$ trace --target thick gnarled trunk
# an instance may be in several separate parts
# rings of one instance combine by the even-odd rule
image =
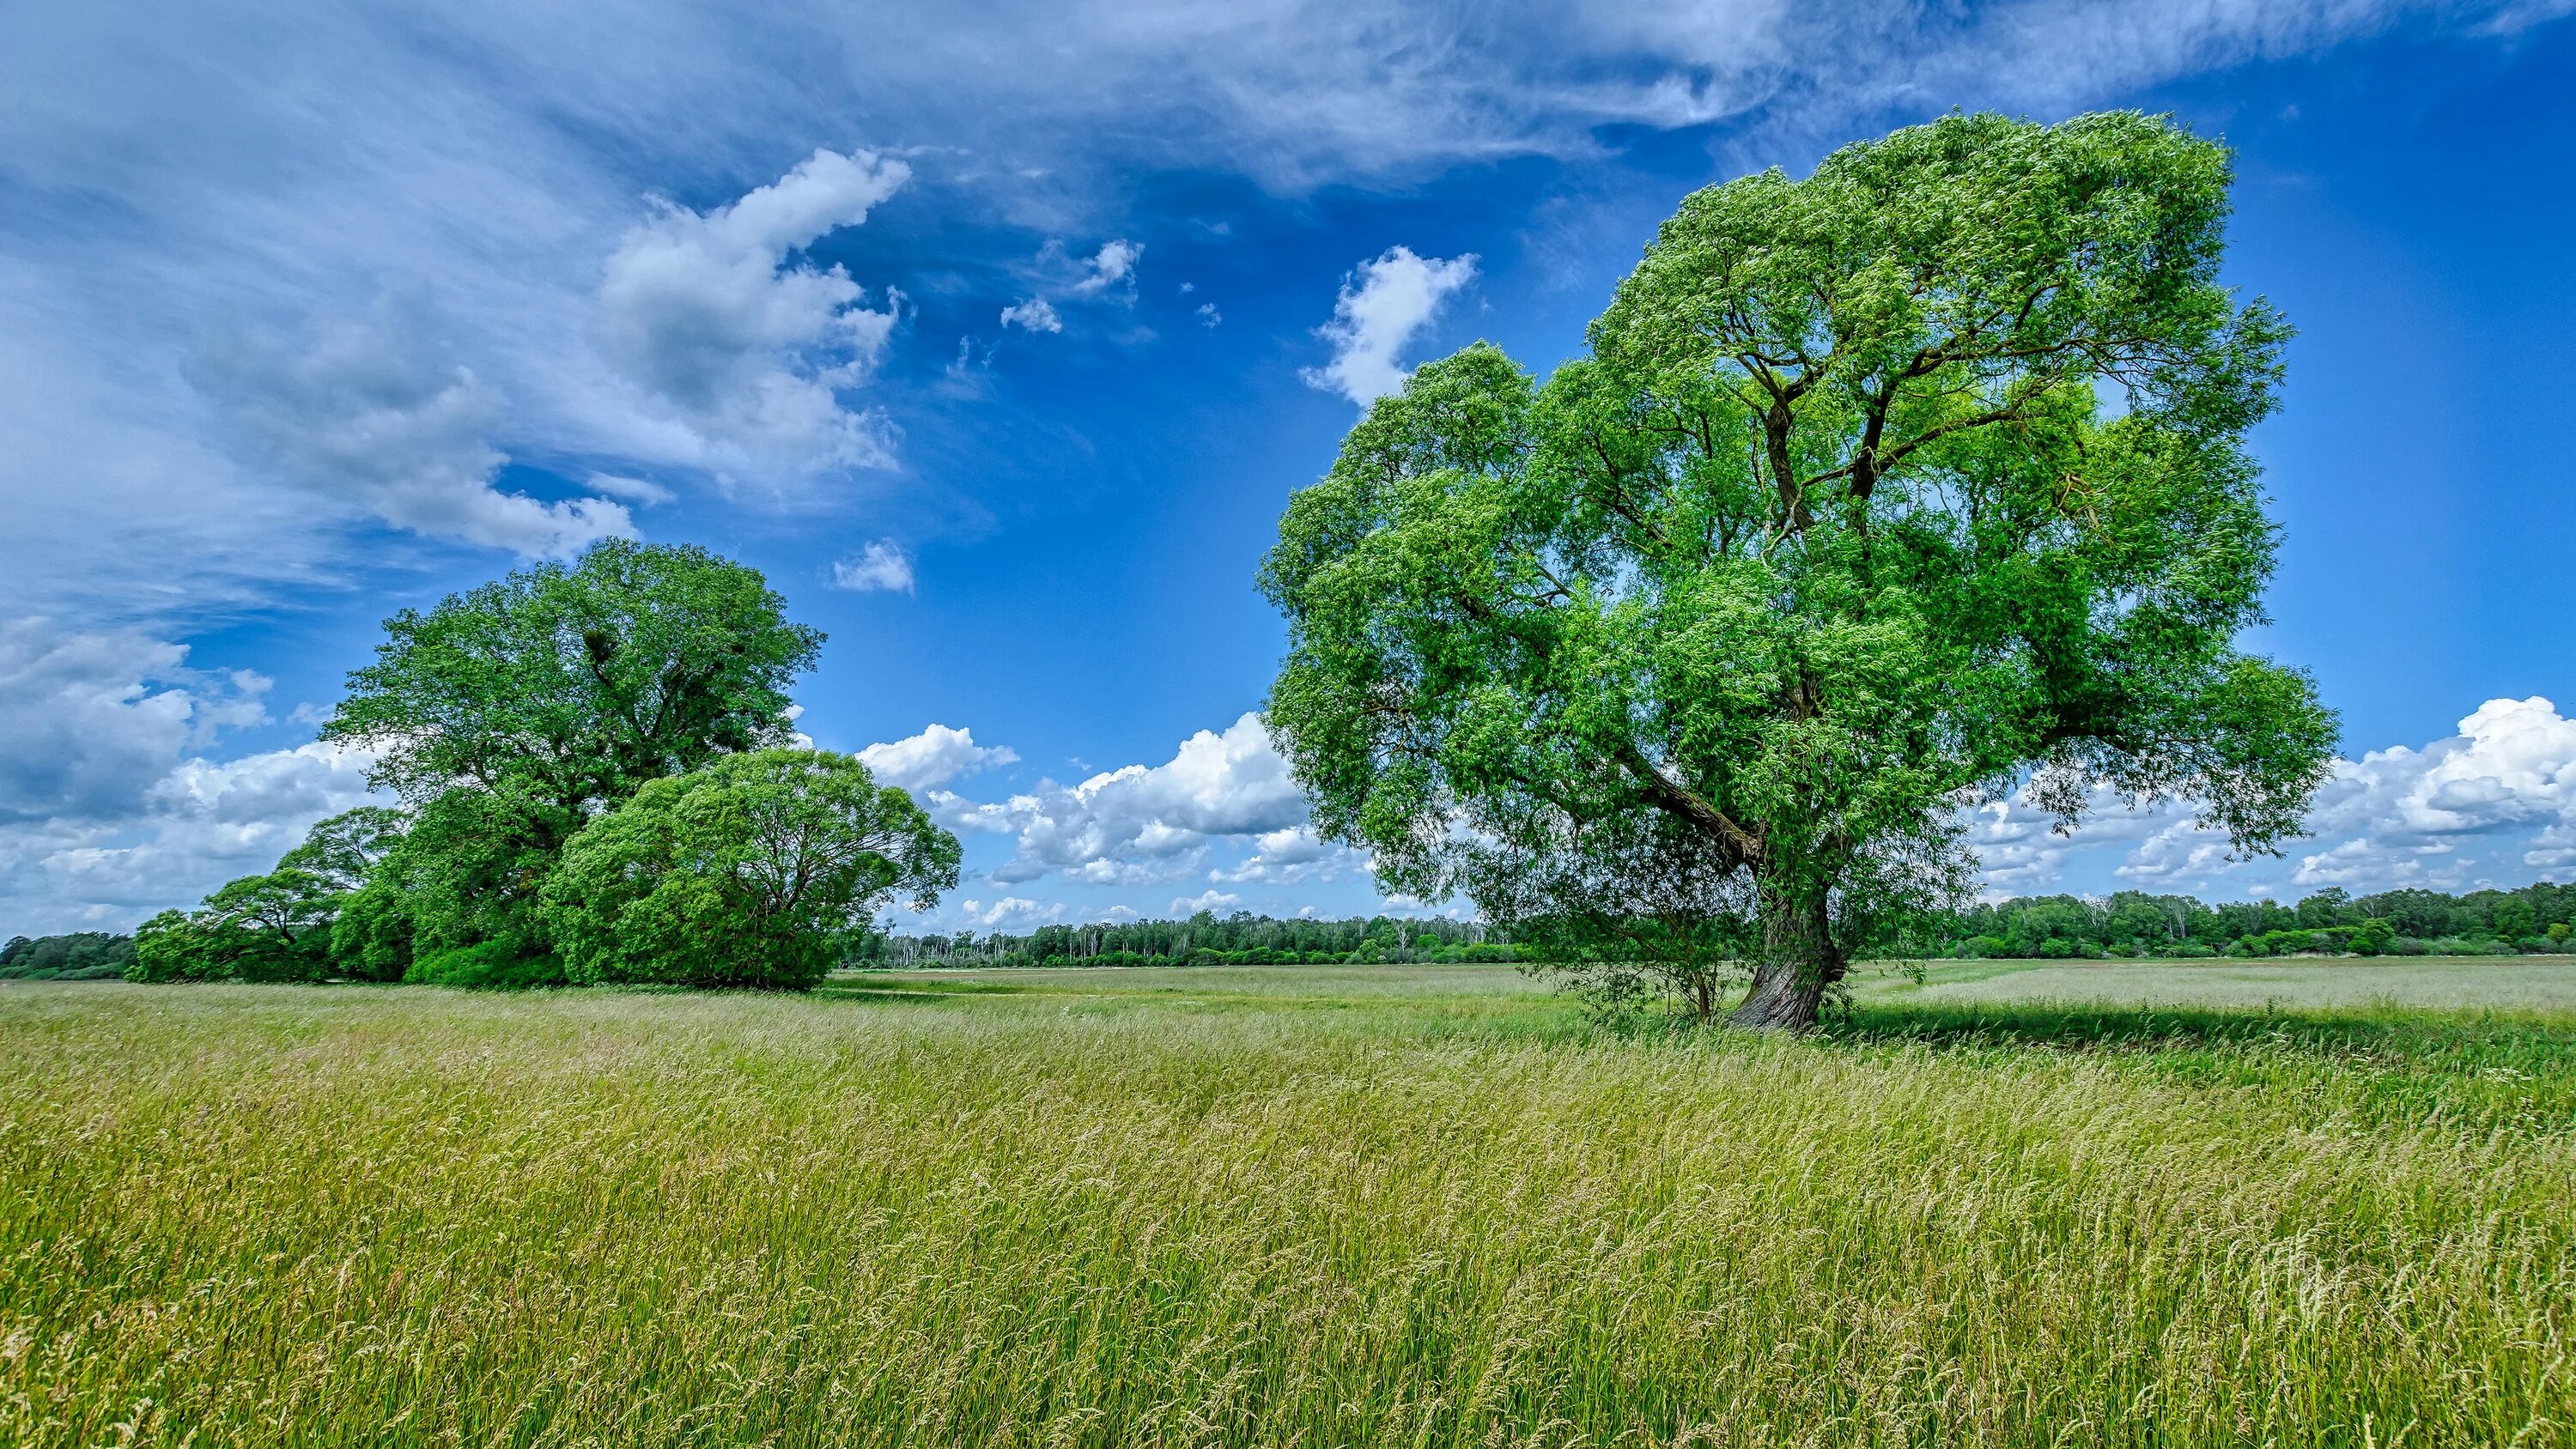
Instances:
[[[1828,989],[1843,978],[1847,966],[1831,938],[1828,908],[1822,891],[1793,893],[1766,889],[1761,897],[1763,952],[1747,995],[1728,1017],[1733,1026],[1804,1033],[1816,1024]]]

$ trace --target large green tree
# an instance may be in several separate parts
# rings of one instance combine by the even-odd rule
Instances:
[[[1292,633],[1267,716],[1326,833],[1370,848],[1388,885],[1426,895],[1464,891],[1497,920],[1536,923],[1604,960],[1660,963],[1686,983],[1723,961],[1750,966],[1739,1022],[1803,1029],[1856,953],[1966,880],[1957,807],[2024,786],[2070,824],[2100,786],[2134,800],[2181,798],[2243,850],[2267,850],[2293,834],[2329,760],[2336,724],[2302,674],[2236,650],[2273,564],[2274,537],[2243,437],[2274,406],[2287,325],[2261,300],[2242,305],[2218,282],[2230,175],[2226,151],[2163,120],[2120,112],[2047,125],[1960,115],[1834,152],[1804,181],[1768,171],[1689,196],[1589,332],[1590,351],[1539,384],[1486,344],[1425,367],[1354,428],[1328,476],[1294,497],[1262,576]]]
[[[359,910],[374,973],[399,968],[406,922],[432,947],[459,947],[502,938],[540,946],[535,900],[546,873],[576,832],[651,781],[681,775],[723,755],[784,744],[791,738],[789,684],[816,661],[823,635],[784,618],[784,603],[757,571],[698,548],[607,540],[570,565],[546,563],[387,621],[375,662],[350,674],[348,694],[321,736],[378,752],[370,783],[395,791],[414,810],[410,828],[374,872],[386,878]]]
[[[757,571],[697,548],[608,540],[569,565],[543,563],[444,601],[426,614],[408,609],[388,620],[375,662],[350,674],[348,693],[321,737],[380,751],[371,781],[417,804],[460,785],[524,792],[534,803],[576,816],[631,795],[645,781],[683,773],[723,753],[777,745],[789,738],[789,684],[817,659],[823,635],[783,618],[784,603]]]

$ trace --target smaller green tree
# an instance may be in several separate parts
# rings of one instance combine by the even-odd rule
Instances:
[[[208,896],[195,912],[164,911],[137,929],[134,963],[124,973],[129,981],[229,980],[279,982],[320,981],[328,974],[328,944],[341,896],[326,879],[308,871],[283,866],[266,874],[235,879]]]
[[[924,910],[956,883],[960,846],[900,789],[879,786],[856,758],[827,751],[770,749],[722,757],[689,774],[649,782],[627,803],[574,836],[542,891],[539,910],[574,982],[653,982],[708,987],[809,988],[829,972],[885,905],[899,897]]]

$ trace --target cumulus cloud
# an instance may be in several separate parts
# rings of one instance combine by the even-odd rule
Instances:
[[[1202,911],[1217,914],[1229,912],[1241,906],[1241,897],[1210,889],[1195,897],[1174,898],[1169,907],[1171,915],[1178,918],[1185,918]]]
[[[1221,325],[1223,318],[1218,308],[1212,303],[1202,303],[1196,309],[1194,314],[1203,326],[1212,329]]]
[[[1219,883],[1287,887],[1332,880],[1346,871],[1365,871],[1368,857],[1345,846],[1321,840],[1309,824],[1260,833],[1254,838],[1255,852],[1233,868],[1210,871],[1209,879]]]
[[[42,618],[0,622],[0,822],[119,820],[138,811],[146,791],[189,749],[208,744],[217,729],[263,722],[268,681],[252,673],[208,673],[186,667],[187,647],[134,634],[65,631]]]
[[[1042,247],[1033,264],[1023,269],[1023,281],[1036,289],[1033,294],[1000,310],[1000,325],[1006,329],[1015,326],[1032,333],[1058,334],[1064,330],[1064,316],[1055,301],[1082,302],[1106,297],[1132,305],[1135,297],[1135,268],[1145,249],[1142,245],[1122,238],[1106,242],[1089,258],[1070,257],[1061,242],[1051,240]]]
[[[1060,903],[1043,903],[1019,896],[1006,896],[989,904],[975,899],[960,901],[959,912],[965,923],[988,930],[1023,931],[1059,921],[1064,917],[1066,908]]]
[[[1332,346],[1332,360],[1323,367],[1300,372],[1307,385],[1341,395],[1365,408],[1376,399],[1401,390],[1408,373],[1398,360],[1436,316],[1444,302],[1473,279],[1478,259],[1473,253],[1449,259],[1423,258],[1401,244],[1362,264],[1341,288],[1332,318],[1316,332]]]
[[[2457,891],[2489,883],[2513,885],[2576,861],[2576,722],[2562,717],[2551,700],[2536,697],[2490,700],[2459,722],[2458,733],[2419,748],[2398,745],[2336,762],[2305,823],[2306,839],[2292,842],[2284,857],[2236,858],[2225,835],[2205,829],[2179,806],[2129,812],[2104,793],[2085,823],[2071,838],[2050,833],[2047,817],[2022,799],[1982,807],[1969,817],[1970,842],[1980,853],[1989,887],[2001,894],[2045,890],[2106,849],[2122,853],[2109,875],[2122,887],[2183,893],[2302,895],[2334,885],[2361,894],[2408,886]]]
[[[137,635],[58,631],[41,619],[0,624],[0,906],[15,931],[123,926],[161,906],[189,903],[226,877],[266,867],[318,819],[365,799],[368,757],[316,744],[216,763],[205,756],[229,730],[265,722],[267,681],[254,674],[193,669],[185,646]]]
[[[922,792],[964,775],[1016,762],[1019,757],[1008,746],[978,746],[970,730],[933,723],[917,734],[899,740],[872,744],[856,753],[882,783]]]
[[[1002,801],[979,803],[937,790],[929,793],[930,807],[950,827],[1015,835],[1015,854],[991,875],[999,884],[1016,884],[1055,874],[1072,883],[1134,887],[1180,879],[1203,870],[1211,839],[1288,831],[1306,823],[1306,804],[1256,714],[1246,713],[1222,732],[1202,730],[1182,742],[1171,759],[1156,766],[1134,765],[1099,773],[1070,788],[1050,782]]]
[[[213,880],[268,868],[317,821],[371,799],[366,777],[373,755],[317,742],[283,750],[261,752],[223,763],[193,757],[177,764],[147,792],[145,812],[134,824],[145,838],[133,845],[84,847],[57,853],[43,863],[59,891],[72,897],[136,904],[166,901],[181,883]]]
[[[218,401],[252,453],[341,508],[363,510],[399,528],[540,557],[568,557],[603,537],[633,537],[632,517],[623,505],[598,496],[548,502],[493,486],[506,457],[486,440],[503,422],[503,401],[470,370],[446,357],[428,307],[415,299],[386,297],[365,317],[334,320],[297,339],[241,330],[213,337],[188,370],[200,392]]]
[[[882,413],[845,408],[839,393],[863,380],[878,361],[898,320],[899,295],[889,291],[882,309],[863,306],[865,291],[840,265],[823,270],[789,257],[838,228],[858,225],[911,176],[905,162],[864,151],[843,154],[819,149],[779,179],[706,214],[663,201],[656,216],[631,230],[608,262],[600,294],[602,352],[627,376],[709,442],[711,459],[797,469],[892,465],[890,431]]]
[[[1061,316],[1050,302],[1041,297],[1028,299],[1016,304],[1005,306],[1000,313],[1000,324],[1006,328],[1016,326],[1034,333],[1057,333],[1063,331]]]
[[[840,589],[860,592],[881,591],[911,594],[915,588],[915,574],[911,560],[891,539],[868,543],[857,557],[838,560],[833,564],[833,586]]]

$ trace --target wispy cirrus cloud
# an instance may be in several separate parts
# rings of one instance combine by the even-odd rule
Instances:
[[[505,477],[504,460],[633,476],[694,469],[748,501],[776,496],[779,474],[881,468],[901,417],[841,395],[892,343],[901,308],[878,287],[799,258],[800,249],[935,173],[943,205],[1101,225],[1048,306],[1128,287],[1146,243],[1124,227],[1137,174],[1165,168],[1234,173],[1277,193],[1403,179],[1466,159],[1598,153],[1600,126],[1730,124],[1808,137],[1861,117],[1970,104],[2061,111],[2194,71],[2315,50],[2408,21],[2467,35],[2544,23],[2560,7],[2444,0],[2231,0],[2179,9],[2132,0],[1927,7],[1890,0],[1817,8],[1760,0],[1665,7],[1512,3],[1476,8],[1280,0],[1214,7],[1159,0],[1004,6],[967,22],[940,6],[800,3],[758,9],[648,0],[607,26],[549,7],[486,7],[419,16],[284,0],[212,8],[146,1],[141,7],[24,6],[0,55],[0,161],[12,187],[0,217],[0,382],[0,548],[24,563],[20,598],[148,615],[293,584],[345,567],[368,520],[480,547],[553,554],[634,526],[627,498]],[[1382,322],[1360,312],[1332,385],[1372,396],[1401,372]],[[86,559],[77,545],[113,522],[131,546]],[[382,454],[347,445],[380,429]]]

